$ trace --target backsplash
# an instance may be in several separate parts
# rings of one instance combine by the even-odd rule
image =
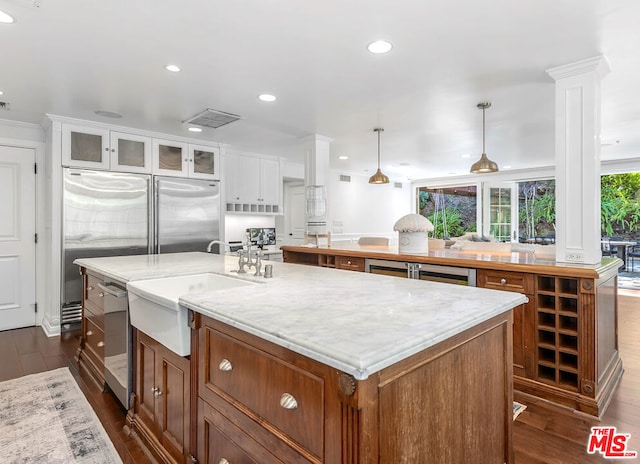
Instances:
[[[247,228],[276,227],[274,216],[227,214],[225,217],[225,240],[227,243],[233,241],[240,241],[244,242],[246,237],[245,232]]]

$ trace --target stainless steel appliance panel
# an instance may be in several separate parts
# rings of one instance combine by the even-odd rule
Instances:
[[[129,410],[129,399],[132,388],[132,378],[130,366],[132,366],[132,329],[129,322],[127,291],[122,287],[111,282],[103,282],[98,285],[104,293],[104,343],[105,381],[110,388],[125,408]]]
[[[469,286],[477,286],[477,281],[476,277],[477,271],[473,269],[450,266],[394,261],[389,260],[365,259],[365,272],[415,279],[441,282]]]
[[[220,239],[220,192],[219,183],[215,181],[166,177],[154,177],[154,213],[155,253],[164,253],[198,251],[206,251],[209,242]]]
[[[82,279],[73,261],[78,258],[146,254],[150,252],[149,233],[149,200],[150,176],[145,175],[64,168],[63,173],[63,225],[61,302],[63,326],[65,321],[65,312],[80,307],[82,295]]]

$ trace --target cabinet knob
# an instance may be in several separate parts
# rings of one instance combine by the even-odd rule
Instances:
[[[104,293],[102,292],[101,292],[97,295],[100,297],[104,297]]]
[[[116,151],[115,148],[112,148],[111,151],[113,153]]]
[[[503,278],[500,280],[500,284],[502,285],[506,285],[507,281],[507,280]]]
[[[218,367],[219,367],[219,370],[227,372],[227,371],[231,371],[233,368],[233,367],[230,361],[226,359],[222,359],[224,360],[221,360]]]
[[[296,409],[298,405],[296,400],[294,396],[288,393],[283,393],[280,399],[280,405],[285,409],[290,409],[288,410]]]
[[[108,146],[107,148],[106,146],[105,151],[108,152],[109,150]]]
[[[156,387],[152,387],[151,390],[155,397],[158,397],[162,395],[162,391],[158,388]]]
[[[218,464],[232,464],[227,459],[223,458],[221,458]]]
[[[97,347],[102,347],[104,346],[104,342],[102,341],[101,341],[97,343]]]
[[[92,291],[93,289],[93,287],[92,286],[88,286],[87,289],[88,291]]]
[[[352,264],[351,261],[347,261],[347,264],[350,265]]]
[[[91,330],[89,330],[86,332],[86,336],[90,336],[94,334],[93,333]]]

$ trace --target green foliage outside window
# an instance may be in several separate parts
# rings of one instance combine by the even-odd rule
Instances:
[[[629,234],[637,231],[640,223],[640,172],[632,173],[601,176],[601,225],[603,234],[608,236]]]

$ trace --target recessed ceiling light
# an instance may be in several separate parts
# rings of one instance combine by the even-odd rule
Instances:
[[[97,115],[110,118],[122,118],[122,115],[118,113],[114,112],[100,110],[93,112]]]
[[[277,99],[276,96],[275,96],[271,94],[261,94],[257,97],[262,101],[267,102],[273,102]]]
[[[0,23],[4,23],[9,24],[14,22],[14,18],[7,13],[1,10],[0,11]]]
[[[179,66],[172,64],[168,64],[170,65],[165,66],[165,70],[166,69],[171,72],[180,72],[180,70],[181,70]]]
[[[189,126],[188,131],[193,132],[202,132],[202,128],[196,127],[190,127]]]
[[[458,173],[451,171],[453,172],[449,172],[446,174],[450,175],[454,175]]]
[[[410,166],[410,163],[406,162],[402,162],[398,164],[401,166]]]
[[[504,164],[503,169],[510,169],[513,167],[510,165],[505,165]]]
[[[349,159],[349,157],[345,155],[342,155],[340,156],[339,157],[340,160],[345,160]]]
[[[378,40],[371,43],[366,47],[371,53],[378,54],[383,54],[388,52],[394,47],[391,43],[385,40]]]
[[[3,95],[3,91],[0,90],[0,95]]]
[[[471,157],[471,155],[469,154],[464,154],[462,155],[461,156],[461,157],[466,159]]]

